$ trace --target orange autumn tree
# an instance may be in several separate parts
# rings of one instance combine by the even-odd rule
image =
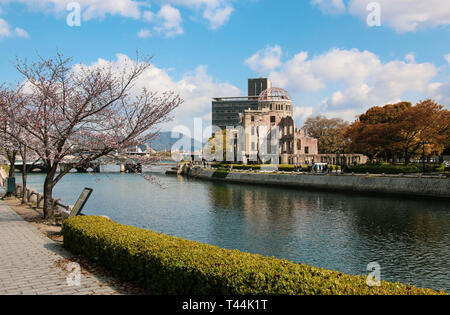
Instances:
[[[406,165],[412,158],[422,156],[425,149],[425,157],[440,155],[449,143],[450,112],[441,105],[431,100],[426,100],[420,102],[410,110],[403,113],[400,122],[401,127],[399,135],[400,141],[397,146],[403,153]]]
[[[400,125],[399,127],[400,116],[402,113],[412,108],[412,104],[408,102],[402,102],[400,103],[386,105],[382,107],[373,107],[363,114],[346,130],[345,135],[350,141],[350,149],[354,152],[365,154],[370,160],[384,158],[386,161],[389,157],[394,159],[399,154],[398,149],[395,144],[401,140],[395,135],[399,134]]]
[[[364,114],[348,128],[345,134],[351,142],[351,150],[367,155],[372,161],[374,158],[387,160],[391,158],[394,163],[397,157],[402,157],[407,165],[412,158],[422,156],[424,147],[426,156],[439,155],[442,153],[449,141],[449,111],[439,104],[431,100],[426,100],[420,102],[414,106],[407,102],[403,102],[395,104],[390,104],[383,107],[374,107],[370,109]]]

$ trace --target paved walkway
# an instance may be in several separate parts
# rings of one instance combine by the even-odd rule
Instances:
[[[105,279],[81,273],[80,286],[69,286],[67,280],[70,272],[60,265],[64,258],[70,258],[71,254],[59,244],[46,237],[31,224],[27,222],[2,201],[0,199],[0,295],[11,294],[23,294],[27,295],[38,294],[48,295],[75,294],[81,295],[96,294],[118,294],[121,292],[107,284],[103,284]]]

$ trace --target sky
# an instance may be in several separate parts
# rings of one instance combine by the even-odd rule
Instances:
[[[371,107],[402,101],[416,102],[430,98],[449,108],[450,104],[450,0],[281,0],[78,0],[0,0],[0,82],[14,83],[21,80],[13,64],[16,57],[34,60],[38,54],[47,57],[54,56],[57,50],[74,58],[74,62],[92,65],[106,60],[118,65],[135,58],[137,52],[153,56],[152,68],[139,79],[138,86],[154,91],[172,90],[180,94],[185,102],[173,113],[174,121],[161,127],[169,131],[175,126],[182,125],[192,129],[195,118],[202,118],[204,126],[211,123],[211,98],[221,96],[243,96],[247,94],[247,78],[270,77],[274,86],[286,89],[290,94],[295,105],[295,120],[300,127],[308,117],[319,115],[342,118],[351,121]]]

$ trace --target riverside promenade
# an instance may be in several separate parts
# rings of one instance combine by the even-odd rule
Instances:
[[[121,294],[120,290],[108,284],[109,279],[98,277],[82,270],[79,286],[69,286],[67,279],[75,279],[67,268],[67,262],[70,262],[71,254],[59,244],[48,238],[31,224],[27,222],[0,199],[0,295],[102,295]]]

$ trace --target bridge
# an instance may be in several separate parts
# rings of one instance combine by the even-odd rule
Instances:
[[[45,173],[45,168],[43,164],[44,163],[38,163],[34,164],[30,162],[26,164],[26,169],[27,173]],[[21,160],[20,162],[16,162],[14,166],[15,170],[19,172],[23,172],[24,168],[23,162]]]
[[[70,172],[85,173],[101,173],[101,166],[110,165],[115,165],[120,167],[120,172],[125,173],[142,173],[143,167],[148,166],[156,166],[163,167],[174,166],[170,163],[145,163],[144,165],[140,163],[108,163],[108,161],[96,161],[85,164],[72,169],[72,164],[65,162],[60,163],[59,171],[66,170],[70,167]],[[45,173],[45,168],[44,163],[40,162],[36,163],[28,162],[26,164],[26,169],[27,173]],[[23,172],[24,166],[22,161],[17,161],[14,167],[17,172]],[[118,170],[119,173],[119,167]]]

